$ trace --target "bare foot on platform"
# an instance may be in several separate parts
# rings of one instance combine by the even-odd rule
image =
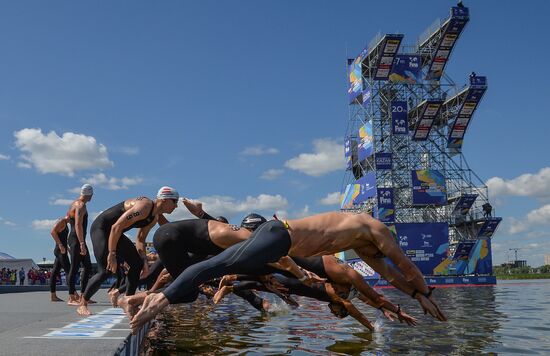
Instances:
[[[226,285],[222,287],[216,292],[216,293],[213,298],[213,302],[216,304],[217,304],[227,295],[233,292],[233,287],[231,286]]]
[[[166,307],[169,303],[168,299],[164,295],[163,293],[159,293],[155,294],[151,294],[146,297],[139,312],[131,319],[130,324],[131,330],[134,335],[139,331],[141,327],[151,320]]]
[[[82,316],[87,316],[92,315],[91,311],[88,309],[86,305],[80,305],[77,309],[77,313]]]
[[[56,296],[58,295],[52,294],[51,297],[51,301],[54,302],[62,302],[64,301]]]
[[[69,295],[69,300],[68,298],[67,304],[73,306],[79,306],[80,304],[80,298],[77,297],[73,295]]]
[[[119,289],[113,289],[109,293],[108,292],[110,301],[113,307],[117,307],[118,305],[118,299],[120,294],[118,290]]]
[[[118,300],[118,306],[123,309],[126,314],[130,320],[134,317],[137,312],[138,312],[139,308],[138,308],[144,298],[143,298],[138,295],[133,295],[135,296],[121,296]]]

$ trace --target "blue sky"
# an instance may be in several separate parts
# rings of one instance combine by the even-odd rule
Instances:
[[[236,223],[250,210],[296,217],[339,208],[331,197],[342,187],[343,143],[348,117],[345,58],[355,56],[376,33],[405,33],[405,43],[412,43],[437,17],[445,18],[454,2],[434,0],[418,2],[257,1],[69,2],[3,2],[0,6],[0,194],[0,251],[19,257],[52,258],[53,243],[48,234],[51,221],[67,212],[67,203],[76,197],[74,189],[86,181],[94,185],[96,193],[88,208],[92,216],[120,201],[138,195],[153,196],[161,185],[175,186],[181,195],[203,200],[211,212],[225,215]],[[472,70],[489,78],[489,88],[465,136],[464,153],[471,167],[492,188],[490,192],[497,214],[506,218],[493,242],[495,263],[506,261],[509,247],[520,247],[519,256],[533,265],[542,265],[544,254],[550,253],[550,163],[545,142],[550,131],[547,87],[544,82],[548,51],[545,45],[550,34],[546,18],[550,4],[541,0],[522,7],[516,2],[467,1],[472,17],[454,51],[446,71],[460,85]],[[171,219],[186,217],[185,212],[179,208]]]

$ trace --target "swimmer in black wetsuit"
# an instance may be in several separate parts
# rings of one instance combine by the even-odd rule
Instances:
[[[90,255],[85,241],[88,221],[88,214],[86,205],[92,198],[93,194],[93,190],[92,186],[88,184],[84,184],[81,188],[80,197],[72,203],[70,208],[67,214],[71,228],[68,240],[71,262],[69,273],[67,277],[67,282],[69,286],[69,297],[67,305],[79,306],[79,298],[76,292],[75,279],[82,263],[83,271],[81,277],[81,293],[85,291],[92,269]]]
[[[160,259],[173,279],[177,277],[188,267],[204,260],[210,256],[216,255],[224,251],[224,249],[248,238],[253,230],[267,220],[258,214],[250,214],[243,219],[240,227],[221,222],[225,219],[214,218],[202,210],[202,203],[191,201],[184,198],[183,202],[189,211],[200,218],[184,220],[169,223],[162,226],[154,233],[153,242]],[[132,317],[138,306],[147,295],[145,293],[138,295],[118,298],[118,304]],[[250,290],[234,293],[251,302],[255,297]],[[208,289],[203,286],[199,286],[204,294],[208,294]],[[268,268],[265,273],[270,273],[278,270],[274,268]],[[197,289],[197,296],[200,289]]]
[[[56,296],[56,284],[57,276],[63,268],[67,277],[70,269],[70,263],[67,251],[67,238],[69,231],[67,224],[69,219],[66,215],[65,217],[58,219],[51,230],[51,235],[57,244],[54,250],[55,259],[50,279],[51,302],[57,302],[64,301]]]
[[[106,278],[117,270],[117,255],[129,265],[126,281],[127,285],[126,294],[130,295],[134,294],[138,284],[140,274],[146,258],[145,240],[152,227],[157,223],[162,226],[168,222],[163,214],[171,214],[177,206],[179,195],[175,189],[168,187],[162,187],[157,194],[157,198],[153,201],[145,197],[140,197],[124,201],[102,212],[94,221],[91,228],[91,235],[94,251],[97,261],[98,273],[93,276],[82,298],[77,312],[81,315],[90,315],[91,313],[87,307],[88,302],[92,296],[100,288],[101,284]],[[135,246],[124,233],[133,228],[139,228]]]
[[[384,224],[364,213],[358,214],[343,212],[329,212],[300,219],[285,221],[269,221],[260,226],[247,240],[232,246],[216,256],[187,268],[172,284],[161,293],[147,296],[139,312],[132,318],[130,325],[133,333],[137,332],[142,325],[153,318],[169,304],[184,303],[195,301],[197,287],[206,281],[228,274],[245,274],[254,273],[265,264],[289,260],[288,256],[307,257],[333,254],[345,250],[352,249],[367,263],[387,280],[399,289],[418,301],[424,312],[441,321],[447,320],[432,294],[433,288],[428,287],[419,269],[408,259]],[[374,258],[380,252],[398,268],[391,267],[384,259]]]

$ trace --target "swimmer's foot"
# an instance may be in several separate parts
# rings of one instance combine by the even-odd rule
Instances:
[[[77,313],[82,316],[87,316],[92,315],[91,311],[88,309],[86,305],[80,305],[77,309]]]
[[[69,300],[68,298],[67,304],[73,306],[79,306],[80,304],[80,300],[79,296],[75,295],[69,295]]]
[[[118,289],[114,289],[108,292],[109,296],[109,299],[113,307],[117,307],[119,305],[117,304],[120,293],[119,293]]]
[[[131,319],[130,324],[131,330],[134,335],[139,331],[141,327],[151,320],[167,306],[170,304],[168,300],[163,293],[157,293],[148,295],[143,302],[142,306],[137,314]]]
[[[89,304],[96,304],[97,302],[93,300],[91,300],[91,299],[86,302]]]
[[[237,275],[225,275],[220,281],[218,288],[219,289],[220,289],[224,286],[229,285],[236,281],[237,279]]]
[[[118,300],[118,306],[122,308],[130,320],[134,317],[137,312],[138,312],[139,308],[138,308],[144,298],[140,298],[139,294],[133,296],[121,296]]]
[[[54,293],[52,293],[51,296],[51,302],[63,302],[63,300],[57,297],[58,296]]]
[[[233,287],[231,286],[226,285],[222,287],[214,294],[213,301],[216,305],[217,304],[227,295],[233,292]]]

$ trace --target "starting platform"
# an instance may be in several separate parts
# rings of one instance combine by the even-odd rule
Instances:
[[[0,342],[2,355],[60,355],[64,354],[79,355],[138,355],[140,345],[147,332],[147,328],[143,329],[137,337],[131,335],[127,317],[120,308],[113,308],[108,301],[106,290],[100,290],[93,299],[99,303],[90,305],[90,309],[94,314],[88,317],[77,316],[76,307],[69,306],[64,302],[51,302],[49,291],[0,294]],[[63,291],[57,295],[66,300],[67,295]]]

